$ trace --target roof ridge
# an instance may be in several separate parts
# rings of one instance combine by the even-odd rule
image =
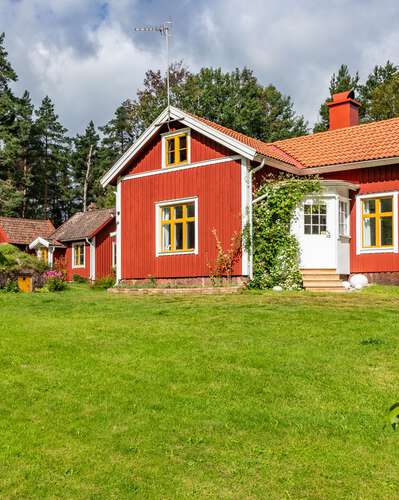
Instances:
[[[21,217],[20,217],[1,216],[0,215],[0,219],[4,219],[18,221],[23,221],[42,222],[48,222],[52,223],[51,219],[36,219]]]

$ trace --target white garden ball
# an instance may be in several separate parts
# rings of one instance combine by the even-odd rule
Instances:
[[[350,277],[349,281],[351,286],[357,289],[359,289],[358,287],[359,285],[361,289],[362,288],[368,285],[368,280],[366,276],[362,274],[354,274],[354,275]]]
[[[276,287],[275,285],[272,289],[273,291],[278,292],[282,292],[283,290],[283,288],[282,287],[277,285]]]
[[[349,290],[351,287],[351,283],[350,285],[349,281],[344,281],[343,280],[342,285],[346,290]]]
[[[364,287],[360,284],[356,284],[358,285],[355,285],[355,289],[358,290],[360,290]]]

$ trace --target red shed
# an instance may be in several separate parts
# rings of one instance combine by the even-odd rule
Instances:
[[[87,279],[94,280],[111,275],[115,266],[116,259],[115,230],[115,209],[93,209],[85,212],[76,213],[56,230],[47,238],[39,237],[30,243],[30,247],[40,253],[44,247],[48,249],[49,264],[53,265],[56,260],[63,259],[66,266],[67,280],[71,281],[75,273]]]

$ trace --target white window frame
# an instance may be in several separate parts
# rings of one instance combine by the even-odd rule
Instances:
[[[187,198],[168,200],[160,202],[155,203],[155,208],[156,246],[156,256],[159,257],[179,255],[198,254],[199,243],[198,238],[198,197],[190,197],[192,198]],[[166,252],[162,251],[161,240],[161,209],[166,206],[183,204],[187,203],[194,203],[195,211],[195,246],[194,250],[184,251]]]
[[[347,198],[339,197],[338,200],[338,236],[341,238],[350,238],[350,200]],[[340,228],[340,205],[341,203],[345,203],[347,207],[348,213],[347,211],[346,221],[345,226],[346,224],[346,231],[345,233],[341,233]]]
[[[390,253],[398,253],[398,191],[391,191],[389,192],[382,192],[370,193],[363,195],[357,195],[356,198],[356,255],[365,254]],[[392,247],[382,248],[363,248],[362,229],[362,201],[366,199],[381,198],[385,197],[393,197],[393,203],[392,209],[393,217],[393,243]]]
[[[72,268],[75,269],[81,269],[86,267],[86,246],[84,242],[77,242],[72,244]],[[78,246],[82,246],[82,244],[84,249],[83,252],[83,265],[75,265],[75,248]]]
[[[185,128],[161,134],[162,150],[162,169],[178,168],[182,168],[187,167],[187,165],[191,164],[191,128]],[[166,139],[175,136],[181,135],[183,134],[187,134],[187,161],[181,164],[167,166],[166,162]]]

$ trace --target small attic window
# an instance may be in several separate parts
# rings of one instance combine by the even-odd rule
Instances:
[[[163,167],[169,167],[183,165],[189,163],[190,159],[190,135],[189,130],[180,131],[166,134],[163,137],[163,160],[164,158]]]

